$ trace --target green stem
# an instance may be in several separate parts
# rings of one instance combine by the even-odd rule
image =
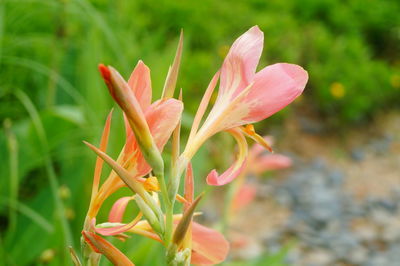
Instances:
[[[172,239],[173,223],[172,218],[173,220],[173,206],[171,200],[168,196],[168,192],[165,180],[164,174],[163,173],[160,177],[160,174],[158,174],[159,179],[162,198],[164,203],[165,211],[165,229],[164,238],[165,246],[167,246],[168,247]]]

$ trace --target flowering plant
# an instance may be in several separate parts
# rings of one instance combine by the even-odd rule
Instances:
[[[99,148],[86,142],[84,143],[97,154],[90,204],[82,232],[82,254],[85,265],[98,265],[102,254],[115,265],[133,265],[132,261],[102,236],[113,236],[123,241],[130,234],[138,234],[161,242],[166,248],[165,256],[167,265],[187,265],[191,263],[205,265],[217,264],[225,260],[229,249],[229,244],[221,233],[194,222],[193,217],[199,214],[194,211],[202,197],[202,193],[195,197],[193,170],[191,164],[192,158],[207,139],[219,132],[225,131],[231,134],[238,144],[238,154],[234,163],[222,175],[213,170],[208,174],[206,180],[209,185],[218,186],[229,183],[246,171],[257,171],[255,152],[248,154],[248,145],[245,137],[251,138],[265,148],[271,150],[267,141],[255,132],[252,124],[270,116],[286,106],[302,93],[308,78],[307,72],[297,65],[281,63],[268,66],[256,73],[256,69],[263,47],[263,34],[258,27],[254,26],[237,39],[230,49],[220,70],[215,74],[207,88],[196,113],[186,145],[181,153],[180,122],[183,109],[182,90],[177,99],[173,98],[180,64],[183,42],[182,33],[174,61],[168,73],[161,98],[151,104],[152,90],[149,68],[140,60],[127,81],[111,66],[100,65],[99,69],[111,95],[123,112],[126,130],[126,139],[124,147],[116,160],[107,155],[106,151],[110,128],[112,113],[107,118]],[[124,186],[132,190],[132,195],[118,199],[111,209],[107,223],[97,223],[96,217],[105,199]],[[129,223],[121,222],[129,201],[135,201],[140,211]],[[165,145],[170,138],[172,143],[172,154],[171,165],[168,172],[161,154]],[[219,79],[219,88],[216,101],[202,124],[201,122]],[[104,161],[113,169],[100,187],[100,178]],[[182,204],[182,213],[174,213],[176,203]],[[73,259],[76,265],[82,265],[78,257],[72,250]],[[180,194],[179,187],[184,173],[184,191]]]

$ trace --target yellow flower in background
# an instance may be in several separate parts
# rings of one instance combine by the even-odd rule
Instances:
[[[395,88],[400,88],[400,75],[395,74],[391,76],[390,81],[391,85]]]
[[[330,92],[333,97],[339,99],[344,97],[346,93],[345,88],[342,83],[338,82],[333,82],[330,87]]]

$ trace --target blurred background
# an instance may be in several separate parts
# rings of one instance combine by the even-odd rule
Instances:
[[[64,246],[70,242],[79,251],[80,232],[89,202],[95,156],[81,143],[83,139],[98,145],[106,115],[114,105],[98,73],[97,66],[100,62],[113,65],[127,78],[139,59],[143,60],[152,70],[153,100],[159,97],[168,68],[173,59],[181,27],[185,35],[183,57],[178,84],[182,89],[185,106],[182,130],[187,131],[202,95],[210,79],[220,66],[232,42],[252,25],[258,25],[265,34],[265,47],[259,67],[278,62],[288,62],[301,65],[309,72],[310,80],[303,95],[289,107],[256,126],[258,132],[275,137],[274,151],[291,157],[293,167],[264,174],[264,178],[248,177],[249,181],[257,184],[256,200],[236,214],[227,230],[234,243],[227,265],[394,265],[400,261],[400,103],[400,1],[376,0],[231,1],[225,0],[181,1],[149,0],[123,1],[91,0],[1,0],[0,5],[0,209],[0,265],[70,265],[70,260]],[[207,172],[212,168],[225,169],[233,154],[220,154],[225,150],[234,150],[230,137],[220,134],[207,143],[194,160],[199,192]],[[139,265],[162,265],[162,249],[158,243],[133,236],[124,246],[124,251]],[[202,207],[204,224],[217,225],[222,216],[220,209],[210,207],[221,201],[224,187],[208,192],[206,202]],[[108,152],[115,158],[125,141],[120,110],[115,110]],[[101,216],[104,220],[112,200],[107,202]]]

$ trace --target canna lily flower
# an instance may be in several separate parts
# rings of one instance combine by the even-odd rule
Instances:
[[[235,162],[227,171],[220,175],[214,170],[207,176],[207,183],[211,185],[223,185],[230,182],[239,175],[245,166],[247,151],[247,145],[244,135],[252,138],[268,148],[268,144],[263,141],[262,137],[256,134],[251,124],[267,118],[280,110],[289,104],[303,92],[308,79],[308,74],[303,68],[297,65],[285,63],[280,63],[268,66],[256,73],[256,69],[263,49],[263,34],[258,27],[254,26],[236,40],[230,49],[220,71],[220,84],[216,102],[199,130],[198,129],[201,119],[204,114],[213,90],[216,85],[219,73],[214,76],[200,104],[199,109],[196,115],[186,148],[181,156],[181,160],[185,163],[189,161],[204,142],[218,132],[227,131],[233,135],[239,146],[239,155]]]
[[[138,135],[132,131],[132,114],[129,106],[126,108],[123,106],[133,104],[136,114],[141,117],[135,117],[141,127],[150,132],[150,136],[146,135],[140,138],[152,139],[148,143],[154,142],[158,151],[162,151],[167,141],[180,120],[181,114],[183,109],[183,105],[181,101],[171,98],[163,100],[159,100],[151,104],[152,92],[150,74],[149,68],[140,60],[132,73],[127,83],[120,79],[117,81],[122,84],[119,92],[123,96],[114,96],[119,99],[125,97],[131,101],[120,104],[123,109],[125,117],[126,137],[126,142],[116,162],[130,173],[131,177],[136,179],[142,183],[146,190],[151,191],[158,190],[158,184],[156,178],[142,178],[151,171],[151,167],[147,162],[144,156],[137,140]],[[96,167],[94,186],[98,186],[93,191],[92,198],[88,213],[88,219],[90,220],[96,216],[102,204],[106,198],[117,190],[126,185],[113,170],[102,186],[98,189],[101,167]],[[100,68],[106,82],[110,83],[110,79],[108,69],[107,71],[104,66]],[[109,115],[103,136],[108,140],[110,117]],[[105,152],[106,141],[102,141],[101,151]],[[102,160],[98,159],[99,164],[102,165]],[[114,89],[116,86],[107,84]],[[115,73],[113,75],[120,75]]]

